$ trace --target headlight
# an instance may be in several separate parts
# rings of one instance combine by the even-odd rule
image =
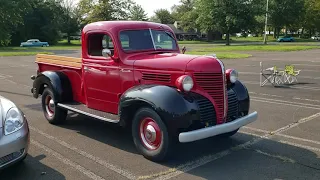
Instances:
[[[176,85],[178,89],[185,91],[187,91],[187,92],[191,90],[193,88],[194,84],[193,80],[190,76],[186,75],[184,75],[180,77],[176,80]]]
[[[17,131],[23,127],[24,121],[22,115],[18,109],[19,108],[14,107],[10,109],[9,110],[6,115],[4,126],[4,129],[5,135],[8,135],[13,133]]]
[[[227,80],[231,83],[235,83],[238,79],[238,72],[236,70],[232,69],[227,69],[226,72]]]

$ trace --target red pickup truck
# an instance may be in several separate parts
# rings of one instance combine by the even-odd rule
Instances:
[[[35,60],[38,66],[37,75],[30,76],[33,81],[32,95],[35,99],[41,95],[44,114],[49,123],[54,124],[63,123],[66,119],[68,110],[94,118],[131,128],[134,144],[144,157],[153,161],[160,161],[166,159],[171,153],[175,144],[194,141],[218,135],[226,137],[231,136],[237,132],[239,128],[257,119],[257,112],[249,113],[250,100],[247,89],[238,79],[237,71],[233,69],[226,69],[223,63],[214,56],[201,56],[184,54],[184,50],[180,50],[176,37],[171,28],[163,24],[149,22],[127,21],[104,21],[87,24],[82,31],[82,58],[38,54]]]

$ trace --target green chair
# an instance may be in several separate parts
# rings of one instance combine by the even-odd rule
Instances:
[[[291,84],[295,81],[298,83],[297,77],[300,73],[301,70],[296,70],[294,66],[295,65],[285,65],[284,76],[285,79],[284,80],[285,84],[287,81],[290,85]]]

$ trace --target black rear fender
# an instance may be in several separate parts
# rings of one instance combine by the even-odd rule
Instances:
[[[64,73],[55,71],[45,71],[43,72],[38,74],[33,83],[33,87],[32,91],[33,95],[34,98],[38,98],[43,92],[44,88],[47,87],[51,88],[53,91],[56,102],[69,101],[73,100],[72,93],[72,89],[71,84],[69,79]]]

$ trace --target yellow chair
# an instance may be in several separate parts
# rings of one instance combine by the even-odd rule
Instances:
[[[287,81],[290,85],[291,84],[295,81],[298,83],[297,77],[300,73],[301,70],[296,70],[294,66],[295,65],[285,65],[284,76],[285,79],[284,80],[285,84]]]

